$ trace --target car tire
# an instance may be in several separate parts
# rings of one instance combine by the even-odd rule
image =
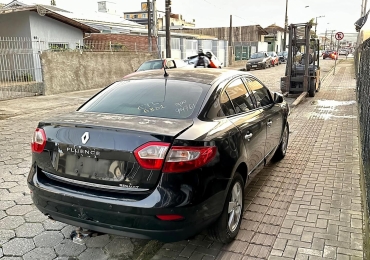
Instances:
[[[246,70],[249,71],[252,69],[248,67],[247,68],[246,66]]]
[[[266,69],[267,65],[265,62],[262,66],[262,69]]]
[[[272,63],[272,67],[275,67],[275,63],[276,62]]]
[[[217,221],[211,226],[208,232],[210,237],[217,241],[225,244],[229,243],[234,240],[238,233],[240,228],[241,222],[243,218],[244,204],[244,183],[243,179],[240,174],[236,172],[233,179],[226,197],[225,205],[221,214]]]
[[[272,161],[276,162],[281,160],[285,157],[287,149],[289,138],[289,125],[287,121],[282,135],[282,139],[279,145],[272,158]]]

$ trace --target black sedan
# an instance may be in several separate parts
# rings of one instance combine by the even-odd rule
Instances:
[[[208,227],[212,237],[226,244],[236,237],[242,220],[244,189],[252,179],[271,159],[280,160],[286,155],[289,133],[288,120],[289,108],[282,95],[270,92],[258,79],[246,72],[208,69],[173,69],[166,78],[160,70],[135,73],[107,87],[90,99],[75,112],[41,121],[34,133],[32,144],[32,164],[27,181],[36,207],[44,214],[55,220],[99,232],[139,238],[156,239],[163,241],[176,241],[188,238]]]

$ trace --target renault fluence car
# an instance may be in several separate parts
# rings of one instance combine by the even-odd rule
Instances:
[[[135,73],[105,88],[90,99],[74,112],[41,120],[35,130],[32,142],[32,163],[28,177],[28,183],[34,204],[44,214],[55,220],[94,231],[132,237],[172,242],[188,238],[207,228],[212,236],[220,242],[227,243],[235,238],[240,228],[244,205],[244,189],[252,179],[271,159],[280,160],[286,155],[289,133],[288,118],[289,108],[281,94],[272,92],[255,77],[246,72],[209,69],[172,69],[165,77],[160,69]]]

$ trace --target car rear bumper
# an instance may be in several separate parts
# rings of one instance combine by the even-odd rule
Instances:
[[[31,171],[28,180],[28,185],[32,192],[32,199],[37,208],[44,214],[55,220],[71,225],[88,229],[99,232],[144,239],[154,239],[166,242],[172,242],[186,239],[200,232],[210,224],[215,221],[222,211],[223,205],[220,201],[224,200],[224,193],[219,193],[198,204],[187,205],[186,207],[176,206],[167,207],[169,196],[176,196],[168,191],[163,193],[156,190],[143,199],[138,200],[132,199],[121,200],[110,197],[92,195],[82,191],[78,187],[62,184],[58,186],[54,180],[45,180],[46,177]],[[181,215],[185,219],[176,221],[164,221],[159,219],[156,215]]]
[[[263,64],[265,63],[261,63],[257,64],[252,64],[254,65],[247,64],[246,67],[248,69],[259,69],[263,68]]]

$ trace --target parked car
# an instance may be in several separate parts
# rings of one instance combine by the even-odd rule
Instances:
[[[349,53],[348,50],[344,49],[340,49],[338,53],[340,55],[346,55],[346,57]]]
[[[232,241],[239,231],[244,207],[244,189],[263,166],[271,160],[281,160],[286,154],[289,135],[288,117],[289,107],[281,94],[272,92],[254,76],[246,72],[218,69],[172,69],[165,78],[160,70],[138,72],[107,87],[95,95],[74,112],[63,115],[56,115],[50,119],[40,121],[34,133],[32,144],[32,162],[27,181],[36,207],[49,218],[65,223],[99,232],[146,239],[156,239],[167,242],[186,239],[209,227],[211,236],[224,243]]]
[[[267,52],[267,53],[271,58],[271,62],[272,66],[278,66],[279,64],[279,58],[276,52]]]
[[[208,51],[204,54],[209,58],[210,62],[210,67],[213,68],[222,68],[223,66],[223,64],[212,51]],[[194,55],[189,57],[184,61],[191,65],[194,66],[198,61],[198,55]]]
[[[283,63],[287,62],[288,56],[288,52],[286,51],[282,51],[284,52],[278,52],[277,54],[279,58],[279,62],[282,63]]]
[[[338,59],[338,56],[336,52],[332,50],[326,50],[322,55],[323,59],[329,58],[334,59]]]
[[[246,66],[246,70],[249,71],[252,69],[266,69],[267,67],[271,67],[272,63],[272,58],[266,53],[268,52],[258,52],[253,54],[252,54],[249,60],[247,61]]]
[[[166,69],[170,69],[179,68],[187,66],[187,65],[183,60],[179,59],[166,58],[164,59],[156,59],[147,61],[140,65],[140,67],[135,71],[142,71],[158,69],[162,69],[165,67]]]

